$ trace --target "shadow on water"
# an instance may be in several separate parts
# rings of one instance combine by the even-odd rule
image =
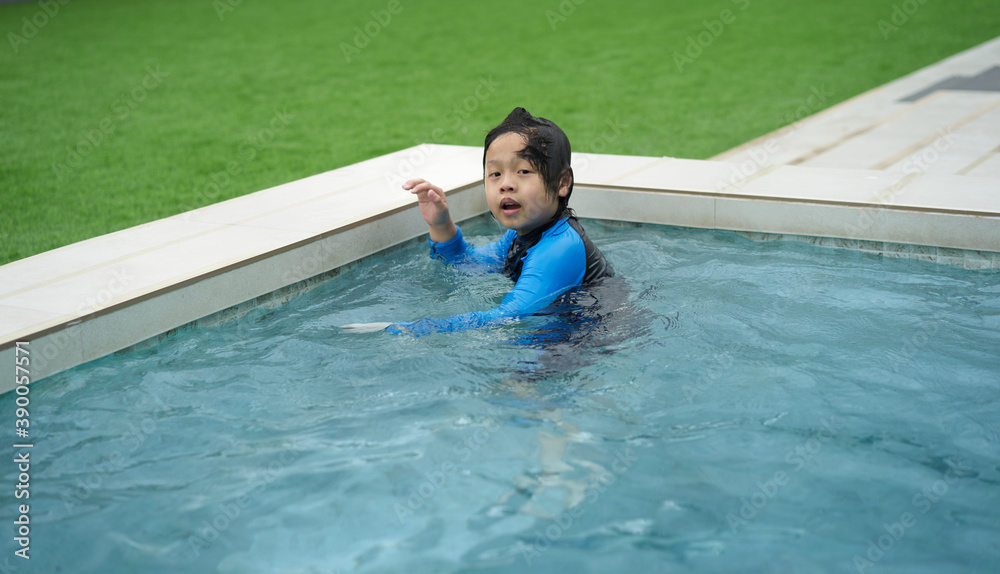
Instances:
[[[496,406],[501,420],[513,427],[528,430],[523,444],[532,454],[512,467],[513,472],[499,480],[506,486],[501,495],[473,513],[468,522],[474,530],[489,531],[497,522],[516,516],[538,519],[510,536],[487,540],[468,556],[472,558],[502,542],[509,542],[512,548],[532,547],[533,532],[538,524],[548,525],[558,517],[578,516],[592,506],[603,491],[629,469],[636,455],[624,440],[644,424],[641,417],[620,394],[613,391],[600,373],[581,370],[607,361],[613,355],[658,344],[655,333],[678,325],[678,316],[666,317],[650,311],[643,303],[654,296],[651,288],[636,294],[623,278],[610,278],[566,294],[554,304],[524,323],[504,342],[520,358],[507,369],[503,382],[493,386],[488,401]]]

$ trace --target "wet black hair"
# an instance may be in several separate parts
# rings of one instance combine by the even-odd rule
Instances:
[[[566,211],[569,198],[573,189],[573,173],[571,165],[571,146],[568,138],[561,128],[549,120],[533,116],[522,107],[517,107],[497,126],[486,135],[484,146],[483,164],[485,171],[486,154],[491,144],[499,137],[508,133],[518,133],[526,139],[526,145],[517,155],[523,159],[527,160],[542,177],[547,193],[557,195],[562,181],[566,176],[570,178],[569,191],[565,197],[558,197],[557,217]]]

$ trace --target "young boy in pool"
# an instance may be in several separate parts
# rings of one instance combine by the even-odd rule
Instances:
[[[486,136],[484,148],[484,177],[487,202],[493,217],[508,230],[500,240],[481,247],[471,247],[463,238],[461,229],[452,221],[442,189],[422,179],[409,180],[402,186],[417,196],[422,215],[429,226],[431,256],[452,263],[474,263],[488,271],[500,271],[516,283],[498,307],[486,311],[472,312],[441,319],[424,319],[387,325],[386,331],[393,333],[409,332],[418,335],[434,332],[462,330],[497,324],[541,311],[569,290],[614,275],[613,269],[589,239],[568,204],[573,187],[570,143],[564,132],[551,121],[533,116],[522,108],[516,108]]]

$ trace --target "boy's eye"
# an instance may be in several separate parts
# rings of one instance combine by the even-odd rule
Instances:
[[[488,175],[491,177],[497,177],[500,175],[499,172],[492,172]]]
[[[518,173],[523,174],[527,174],[531,173],[531,170],[527,169],[518,170]]]

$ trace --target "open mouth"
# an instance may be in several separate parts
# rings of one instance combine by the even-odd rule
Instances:
[[[519,211],[521,207],[519,203],[509,198],[505,198],[501,200],[499,207],[502,213],[509,216],[515,214]]]

